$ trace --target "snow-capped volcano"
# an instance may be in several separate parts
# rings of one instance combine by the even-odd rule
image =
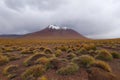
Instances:
[[[54,25],[49,25],[49,26],[45,28],[42,30],[36,32],[30,33],[25,35],[24,37],[28,38],[32,38],[33,40],[33,38],[46,39],[87,39],[87,38],[83,36],[79,33],[72,29],[65,27],[61,27]]]
[[[60,29],[67,30],[69,28],[65,27],[61,27],[54,25],[49,25],[48,28],[50,29],[54,29],[59,30]]]

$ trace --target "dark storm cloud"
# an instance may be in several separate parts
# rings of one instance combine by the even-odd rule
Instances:
[[[0,33],[2,34],[9,33],[14,34],[12,33],[17,33],[17,34],[33,32],[44,28],[50,24],[55,24],[61,26],[66,26],[72,28],[89,37],[94,38],[107,38],[120,37],[120,26],[119,28],[120,22],[120,9],[119,11],[120,5],[120,1],[118,0],[0,0]]]

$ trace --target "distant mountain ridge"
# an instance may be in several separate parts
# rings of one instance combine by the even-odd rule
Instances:
[[[25,39],[23,38],[28,39],[88,39],[82,35],[74,30],[67,27],[61,27],[54,25],[49,25],[49,26],[45,28],[42,30],[41,30],[34,32],[23,35],[0,35],[0,38],[22,38]]]
[[[19,38],[23,36],[23,35],[11,34],[2,34],[1,36],[0,34],[0,38]]]

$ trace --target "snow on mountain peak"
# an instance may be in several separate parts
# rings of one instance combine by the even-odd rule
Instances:
[[[56,29],[57,30],[61,28],[58,26],[53,25],[49,25],[48,28],[51,29]]]
[[[69,28],[65,27],[61,27],[53,25],[49,25],[48,28],[50,29],[54,29],[59,30],[60,29],[67,30]]]
[[[69,29],[66,27],[62,27],[62,29],[67,30],[65,29]]]

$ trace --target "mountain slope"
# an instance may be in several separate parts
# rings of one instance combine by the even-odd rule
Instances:
[[[62,27],[51,25],[48,26],[48,27],[40,31],[35,32],[24,35],[24,38],[34,38],[47,39],[88,39],[86,38],[74,30],[72,29],[70,29],[66,27]]]

